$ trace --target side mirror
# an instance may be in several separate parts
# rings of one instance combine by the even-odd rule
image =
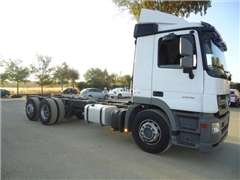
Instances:
[[[180,66],[183,68],[193,68],[193,36],[191,35],[188,35],[180,37],[180,44],[179,46],[180,50],[179,48],[180,54],[184,57],[180,59]]]
[[[180,58],[180,65],[183,69],[184,74],[185,73],[189,73],[189,78],[192,79],[194,78],[194,75],[192,71],[193,65],[193,47],[194,40],[192,35],[187,35],[180,37],[180,39],[179,50],[180,54],[184,57]]]

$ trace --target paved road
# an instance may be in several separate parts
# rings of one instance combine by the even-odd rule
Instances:
[[[173,146],[166,153],[157,155],[149,154],[140,150],[133,140],[131,134],[127,135],[110,131],[108,127],[101,127],[97,124],[89,124],[81,120],[74,118],[63,123],[50,126],[45,126],[38,122],[29,121],[26,117],[25,112],[25,99],[3,99],[1,102],[1,116],[2,132],[1,136],[2,145],[1,156],[2,162],[1,175],[2,179],[239,179],[240,140],[239,135],[240,108],[231,108],[231,121],[229,129],[229,135],[219,150],[209,153],[201,153],[191,149]]]

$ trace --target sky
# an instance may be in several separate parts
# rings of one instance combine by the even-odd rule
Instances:
[[[94,68],[107,69],[109,73],[116,73],[120,75],[131,75],[133,70],[134,48],[135,48],[133,34],[134,26],[136,22],[128,12],[121,13],[111,0],[14,0],[0,0],[0,58],[6,60],[11,59],[13,60],[18,59],[22,60],[24,65],[28,66],[31,63],[36,62],[36,54],[47,55],[52,57],[52,61],[51,66],[56,66],[66,62],[70,67],[78,70],[80,74],[80,81],[84,80],[83,74],[90,68]],[[197,22],[204,21],[214,25],[228,45],[228,50],[225,55],[227,62],[227,69],[233,74],[232,79],[233,82],[240,82],[240,70],[239,23],[239,15],[240,3],[236,0],[229,1],[217,0],[213,0],[212,7],[207,10],[207,14],[203,16],[191,14],[187,20],[191,22]]]

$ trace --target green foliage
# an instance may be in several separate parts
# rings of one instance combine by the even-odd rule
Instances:
[[[106,86],[109,86],[108,81],[108,73],[106,69],[103,72],[101,69],[97,68],[92,68],[88,70],[84,75],[84,77],[87,82],[90,86],[102,89]]]
[[[130,86],[132,79],[130,75],[126,75],[122,76],[119,80],[119,81],[121,85],[121,86],[130,88]]]
[[[68,72],[69,78],[72,86],[73,88],[76,83],[76,80],[79,79],[80,76],[78,70],[71,68],[71,70],[70,68]]]
[[[130,87],[131,77],[130,75],[125,75],[121,77],[117,76],[119,75],[115,73],[113,73],[109,75],[106,69],[102,71],[101,69],[97,68],[90,68],[84,75],[84,77],[87,82],[86,83],[80,82],[82,83],[77,85],[77,86],[80,90],[81,89],[89,87],[93,87],[103,89],[104,87],[108,87],[106,88],[111,89],[117,87],[126,87],[124,86]]]
[[[0,74],[0,79],[1,85],[5,85],[4,84],[7,79],[7,74],[3,73]]]
[[[42,92],[43,94],[43,88],[45,85],[49,85],[51,84],[53,80],[51,74],[54,69],[55,68],[50,68],[49,66],[51,62],[51,57],[49,56],[43,56],[39,54],[37,54],[37,64],[32,64],[30,65],[32,73],[35,74],[35,77],[38,81],[36,83],[41,86]]]
[[[113,3],[123,11],[125,10],[129,10],[129,13],[133,15],[136,20],[139,21],[140,13],[142,8],[156,10],[183,17],[189,17],[191,13],[198,14],[199,12],[201,16],[206,14],[208,8],[211,7],[211,2],[210,0],[202,1],[183,1],[163,0],[148,1],[146,0],[112,0]]]
[[[5,69],[4,73],[1,74],[1,83],[5,81],[3,80],[8,80],[17,84],[17,92],[19,95],[19,85],[20,83],[24,83],[28,82],[27,78],[28,78],[30,74],[30,70],[26,67],[23,67],[22,65],[22,61],[18,59],[17,60],[13,60],[9,59],[9,61],[6,61],[5,64]]]
[[[109,85],[110,83],[110,88],[112,89],[116,87],[117,86],[119,77],[118,74],[114,73],[113,73],[111,74],[110,74],[108,78],[110,82]]]
[[[73,88],[75,86],[77,78],[78,80],[79,78],[79,74],[78,70],[72,68],[68,68],[70,67],[65,63],[67,62],[65,62],[63,63],[59,66],[55,67],[53,70],[53,77],[54,83],[56,83],[60,85],[61,85],[62,89],[64,84],[68,84],[69,82],[69,80]]]
[[[6,63],[5,60],[0,59],[0,67],[4,67],[5,63]]]
[[[81,82],[83,81],[76,83],[76,87],[80,90],[84,90],[82,89],[90,87],[92,86],[90,85],[86,82]]]
[[[58,84],[61,85],[63,91],[63,86],[64,84],[68,84],[68,82],[70,78],[68,71],[69,73],[69,67],[66,63],[65,61],[61,66],[58,66],[54,69],[53,76],[54,81]]]

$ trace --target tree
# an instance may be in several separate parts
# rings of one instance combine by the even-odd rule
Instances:
[[[54,81],[56,82],[60,85],[61,85],[62,90],[63,90],[63,86],[64,84],[68,84],[69,78],[70,80],[69,71],[69,67],[66,63],[65,61],[61,66],[58,66],[54,69],[53,76]]]
[[[51,57],[49,56],[43,56],[39,54],[37,54],[37,65],[35,64],[31,64],[30,66],[32,71],[35,75],[35,78],[39,80],[36,83],[41,86],[41,92],[43,95],[43,87],[52,83],[52,81],[51,72],[52,72],[54,68],[50,68],[49,66],[51,62]]]
[[[116,86],[117,80],[118,82],[119,77],[117,73],[111,73],[109,77],[111,84],[113,83],[113,86],[112,84],[111,88],[115,88]]]
[[[120,78],[120,79],[122,86],[127,86],[129,89],[131,84],[132,79],[130,75],[125,75]]]
[[[69,69],[68,73],[71,84],[74,89],[75,83],[76,85],[76,80],[79,79],[79,75],[80,77],[78,70],[72,68],[70,69]]]
[[[5,68],[5,70],[3,74],[2,73],[1,81],[3,76],[4,79],[8,79],[8,80],[17,84],[17,94],[19,94],[19,85],[20,83],[24,83],[28,82],[27,78],[28,78],[30,74],[30,70],[26,67],[24,67],[21,65],[22,61],[18,59],[17,60],[13,60],[9,59],[11,60],[4,62],[6,63]]]
[[[183,17],[189,17],[191,12],[192,13],[196,14],[200,13],[201,16],[206,14],[208,8],[211,7],[211,2],[210,0],[202,1],[183,1],[163,0],[148,1],[144,0],[112,0],[115,5],[120,8],[121,11],[128,10],[129,10],[129,13],[133,15],[136,20],[139,21],[140,13],[142,8],[156,10]]]
[[[0,77],[1,85],[4,85],[4,83],[7,79],[7,74],[3,73],[0,73]]]
[[[4,67],[5,63],[5,60],[1,59],[0,60],[0,67]]]
[[[106,86],[108,86],[107,80],[108,78],[108,73],[106,69],[103,72],[101,69],[97,68],[92,68],[88,70],[84,75],[84,77],[88,84],[92,85],[94,87],[102,89]]]
[[[76,87],[80,90],[84,90],[82,89],[87,88],[91,86],[86,82],[81,82],[83,81],[76,83]]]

